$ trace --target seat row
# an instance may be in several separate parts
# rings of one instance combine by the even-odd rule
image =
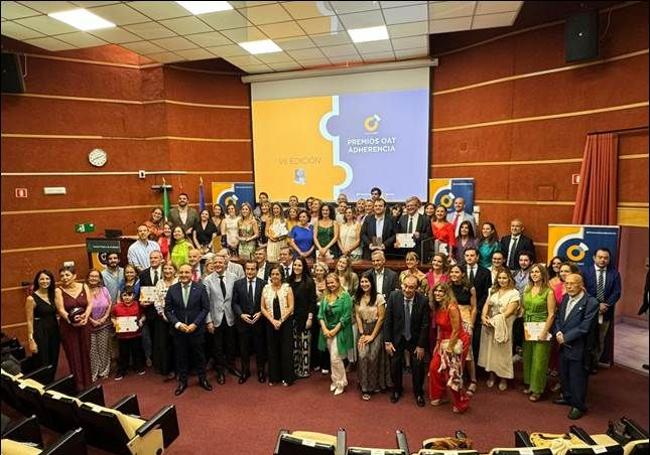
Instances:
[[[1,369],[2,400],[25,416],[35,415],[41,424],[59,433],[64,433],[82,427],[88,444],[115,454],[125,455],[146,454],[160,454],[180,435],[175,405],[165,406],[148,420],[141,416],[138,400],[135,394],[128,395],[111,406],[106,406],[102,385],[96,384],[80,393],[76,393],[72,374],[45,385],[42,378],[52,377],[52,366],[46,366],[26,375],[20,373],[14,374]]]
[[[86,455],[87,451],[83,428],[79,428],[69,431],[64,434],[54,442],[46,446],[43,442],[43,438],[41,434],[41,428],[36,416],[32,415],[17,422],[10,422],[6,429],[2,433],[2,455]]]
[[[650,455],[648,432],[633,421],[624,417],[620,421],[624,427],[625,437],[619,437],[610,431],[606,434],[590,435],[580,427],[571,426],[566,434],[529,433],[525,431],[514,431],[515,447],[507,448],[494,448],[487,452],[490,455],[589,455],[599,454],[614,455]],[[471,441],[462,436],[451,438],[431,438],[422,442],[421,448],[413,453],[409,448],[406,436],[402,430],[396,431],[396,448],[347,447],[345,429],[339,429],[336,436],[313,432],[280,430],[275,446],[274,455],[443,455],[478,455],[483,453],[471,448]]]

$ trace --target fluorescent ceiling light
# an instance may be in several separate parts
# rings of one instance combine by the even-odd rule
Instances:
[[[254,55],[257,54],[261,54],[279,52],[283,50],[271,40],[259,40],[257,41],[250,41],[246,42],[238,43],[240,47],[244,48],[245,50]]]
[[[195,15],[213,12],[231,10],[234,8],[226,1],[177,1],[178,4]]]
[[[66,11],[48,14],[48,16],[63,22],[76,28],[84,31],[91,30],[95,30],[115,27],[116,25],[84,9],[76,9]]]
[[[354,43],[358,43],[389,39],[387,28],[384,24],[381,26],[369,27],[365,28],[349,29],[348,33],[351,39]]]

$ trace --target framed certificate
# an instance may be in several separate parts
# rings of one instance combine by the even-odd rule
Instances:
[[[137,316],[121,316],[116,318],[116,322],[115,329],[117,333],[128,333],[137,332],[139,329],[137,322],[138,319]]]
[[[140,302],[146,305],[154,303],[156,300],[155,286],[140,286]]]
[[[547,336],[545,340],[540,340],[539,337],[543,330],[546,324],[545,322],[524,322],[524,333],[526,341],[550,341],[552,337],[550,333]]]
[[[413,238],[413,234],[409,233],[399,233],[397,234],[396,235],[396,239],[399,246],[399,248],[414,248],[415,246],[415,242]]]

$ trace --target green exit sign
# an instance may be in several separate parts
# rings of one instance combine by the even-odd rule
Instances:
[[[76,224],[75,227],[75,232],[78,233],[88,233],[93,232],[95,231],[95,227],[93,223],[84,223],[80,224]]]

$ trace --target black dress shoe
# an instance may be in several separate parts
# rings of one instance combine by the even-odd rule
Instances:
[[[258,381],[261,383],[265,383],[266,381],[266,377],[264,372],[258,372]]]
[[[566,400],[563,398],[561,397],[554,400],[553,401],[554,404],[563,405],[569,405],[570,403]]]
[[[390,399],[391,403],[396,403],[398,402],[400,398],[400,394],[397,392],[393,392],[391,395]]]
[[[425,405],[425,400],[424,396],[420,395],[416,397],[416,403],[418,407],[424,407]]]
[[[238,381],[239,384],[244,384],[250,376],[250,374],[243,373],[239,378]]]
[[[180,395],[186,390],[187,386],[187,382],[179,382],[178,386],[177,387],[174,392],[175,396],[179,396]]]
[[[572,407],[568,415],[568,418],[572,420],[577,420],[581,418],[584,414],[584,412],[577,408]]]
[[[204,390],[208,391],[212,391],[213,389],[213,388],[206,378],[203,378],[199,380],[199,384]]]
[[[225,375],[222,373],[217,373],[217,383],[221,385],[225,384]]]
[[[233,367],[228,367],[228,372],[234,376],[240,378],[243,376],[243,373]]]

